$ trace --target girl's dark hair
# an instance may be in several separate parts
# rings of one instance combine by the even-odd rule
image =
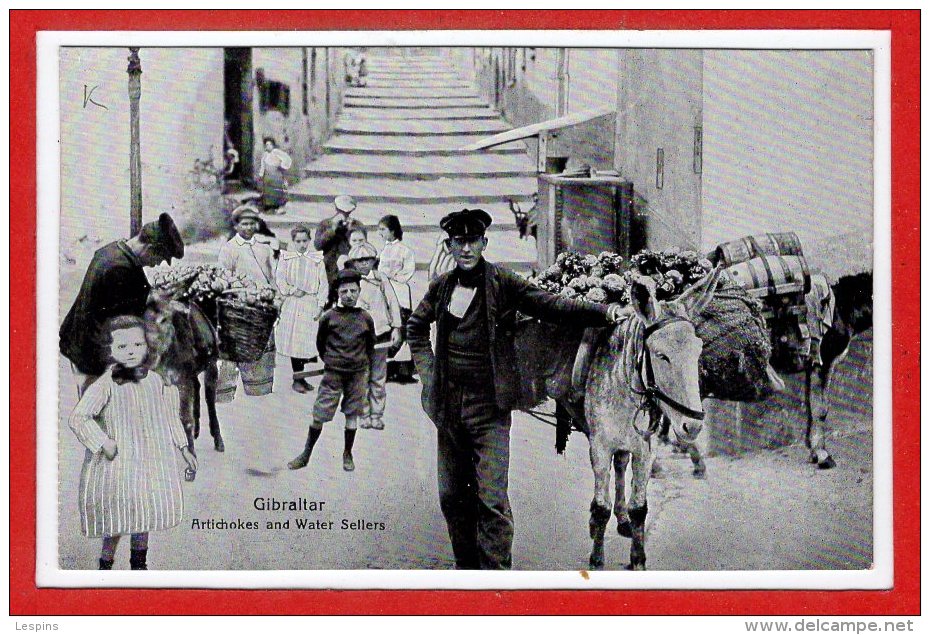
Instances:
[[[263,138],[263,144],[268,142],[270,141],[277,148],[277,144],[275,138],[271,136],[266,136],[264,137]]]
[[[386,215],[380,219],[379,224],[387,228],[392,234],[396,240],[403,240],[403,229],[397,215]]]
[[[297,234],[302,233],[307,234],[308,238],[312,238],[312,234],[309,228],[302,224],[297,224],[290,232],[292,240],[295,240]]]

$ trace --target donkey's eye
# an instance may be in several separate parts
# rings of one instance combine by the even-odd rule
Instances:
[[[655,354],[657,357],[665,362],[670,362],[670,359],[665,353],[659,352]]]

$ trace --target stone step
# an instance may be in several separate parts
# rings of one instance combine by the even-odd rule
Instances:
[[[333,130],[338,133],[361,135],[396,136],[440,136],[469,135],[489,136],[512,129],[508,125],[500,121],[490,120],[387,120],[383,121],[373,120],[344,119],[340,118]]]
[[[387,204],[361,200],[351,216],[371,228],[375,228],[378,222],[384,215],[393,214],[397,216],[406,232],[413,231],[432,231],[438,228],[440,220],[449,213],[459,210],[466,206],[460,204],[412,202]],[[290,200],[285,207],[286,214],[265,216],[268,223],[296,223],[298,218],[301,222],[316,223],[335,214],[332,199],[320,202],[311,202]],[[479,205],[491,216],[493,221],[489,231],[516,231],[515,218],[506,200]],[[520,203],[523,209],[527,211],[531,205]]]
[[[456,108],[467,107],[484,108],[489,106],[483,99],[477,97],[464,97],[434,98],[428,96],[420,97],[409,97],[383,98],[359,97],[346,97],[343,103],[344,108],[362,107],[367,108],[388,108],[393,109],[402,108],[417,109]]]
[[[532,237],[520,239],[516,230],[511,228],[501,229],[492,225],[488,232],[488,247],[485,255],[490,261],[499,263],[522,272],[526,272],[537,267],[536,242]],[[405,228],[403,243],[414,252],[417,270],[422,271],[426,270],[439,240],[446,235],[437,226],[412,230]],[[220,249],[227,239],[220,238],[185,246],[185,256],[179,263],[185,265],[194,265],[202,263],[216,263]],[[282,216],[264,217],[269,227],[280,241],[283,248],[287,249],[291,241],[291,229],[299,223],[309,228],[311,232],[315,232],[318,225],[317,221],[284,215]],[[369,241],[380,251],[383,247],[383,243],[375,230],[369,229]]]
[[[465,107],[409,109],[369,108],[353,107],[344,109],[340,115],[340,119],[349,121],[358,120],[461,120],[499,120],[501,116],[499,112],[488,107],[478,108]]]
[[[333,137],[324,144],[324,152],[328,154],[360,154],[420,156],[453,156],[499,154],[525,154],[527,150],[524,141],[515,141],[483,150],[467,151],[460,149],[475,141],[475,136],[439,136],[410,138],[399,136],[351,135],[341,134]]]
[[[417,80],[431,81],[430,80],[455,82],[460,81],[468,81],[459,73],[453,71],[393,70],[389,70],[383,71],[370,69],[366,79],[370,81],[373,80],[381,81],[402,80],[400,81]]]
[[[422,77],[412,77],[408,79],[396,78],[371,78],[366,76],[366,88],[431,88],[457,90],[464,90],[474,91],[474,85],[469,82],[458,79],[442,79],[432,78],[428,76]]]
[[[454,67],[446,60],[442,59],[425,59],[421,60],[413,59],[402,59],[370,58],[366,56],[366,67],[371,71],[405,71],[416,70],[455,71]]]
[[[536,177],[535,166],[527,156],[491,154],[451,157],[413,157],[341,154],[337,155],[324,155],[305,167],[305,176],[312,177],[366,176],[399,179],[428,180],[443,177],[467,176],[480,178],[499,177]]]
[[[520,239],[516,230],[513,226],[505,228],[492,225],[487,234],[488,238],[487,258],[493,262],[505,261],[512,264],[516,263],[525,268],[534,267],[537,260],[536,242],[534,238]],[[447,235],[437,225],[426,227],[413,226],[405,228],[403,241],[414,253],[418,269],[426,269],[436,247],[438,241]],[[291,240],[290,230],[299,223],[306,226],[315,232],[319,221],[312,221],[289,214],[266,217],[266,222],[286,249]],[[380,251],[383,247],[383,243],[375,230],[369,229],[369,241]]]
[[[398,87],[367,87],[347,87],[344,94],[345,99],[355,98],[378,99],[407,98],[413,98],[417,97],[437,99],[460,98],[479,98],[474,88],[447,88],[409,87],[404,86]]]
[[[306,178],[288,190],[289,199],[304,201],[330,201],[336,196],[344,194],[352,195],[359,201],[394,203],[429,202],[436,203],[463,203],[476,204],[488,202],[505,201],[510,198],[521,201],[529,201],[537,187],[535,178],[508,177],[504,178],[441,178],[429,181],[417,181],[362,178]]]

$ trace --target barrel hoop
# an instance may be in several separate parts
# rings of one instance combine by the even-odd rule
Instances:
[[[762,252],[758,244],[753,236],[746,237],[750,242],[752,246],[761,257],[761,260],[768,276],[769,291],[771,295],[775,295],[777,292],[774,275],[772,270],[768,262],[768,260]]]

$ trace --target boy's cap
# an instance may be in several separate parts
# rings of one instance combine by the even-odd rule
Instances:
[[[464,209],[460,211],[451,213],[444,217],[440,222],[440,227],[451,237],[475,237],[484,236],[486,230],[492,223],[492,218],[488,213],[481,209]]]
[[[370,258],[371,259],[377,259],[377,249],[367,241],[354,247],[348,253],[346,262],[352,262],[358,260]]]
[[[344,195],[335,197],[334,201],[334,205],[337,210],[344,213],[350,213],[356,209],[357,205],[355,200],[352,196]]]
[[[360,284],[361,278],[360,272],[350,269],[342,269],[337,274],[335,282],[335,285],[337,289],[343,284],[352,283]]]
[[[243,205],[238,207],[232,212],[231,217],[233,223],[238,223],[244,218],[252,218],[257,220],[260,219],[259,211],[253,205]]]

